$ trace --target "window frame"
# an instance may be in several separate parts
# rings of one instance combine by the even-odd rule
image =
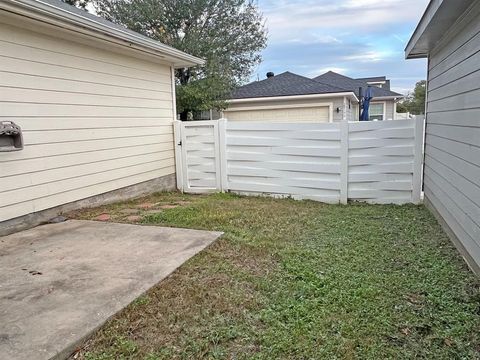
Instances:
[[[382,119],[376,119],[374,118],[372,119],[372,115],[369,108],[369,121],[385,121],[386,117],[386,102],[384,101],[382,102],[371,102],[370,105],[370,109],[372,105],[382,105],[383,107],[383,113],[381,114],[374,114],[373,116],[377,116],[377,117],[381,115],[382,117]]]

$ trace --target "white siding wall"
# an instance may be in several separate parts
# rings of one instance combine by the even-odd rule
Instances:
[[[456,33],[444,41],[430,56],[428,78],[428,93],[425,162],[425,195],[460,241],[478,267],[480,264],[480,26],[478,6],[470,22],[457,29]]]
[[[54,36],[47,31],[42,33],[40,24],[33,32],[25,25],[17,21],[18,28],[8,24],[9,20],[0,13],[0,120],[14,120],[24,131],[25,150],[17,152],[0,153],[0,221],[9,219],[174,173],[172,90],[170,67],[111,52]]]
[[[393,120],[395,119],[394,106],[394,101],[386,101],[386,105],[385,112],[386,115],[385,120]]]

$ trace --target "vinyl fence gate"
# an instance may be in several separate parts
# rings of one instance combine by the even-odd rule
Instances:
[[[184,122],[178,121],[174,123],[177,176],[177,186],[182,192],[195,193],[229,191],[249,195],[267,195],[300,199],[310,199],[330,203],[345,203],[349,200],[365,201],[371,203],[420,203],[422,178],[424,118],[418,116],[416,119],[368,122],[300,123],[245,122],[221,120]]]

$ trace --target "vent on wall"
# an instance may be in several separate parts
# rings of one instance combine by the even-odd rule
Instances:
[[[22,150],[24,146],[23,143],[23,138],[21,128],[13,122],[9,121],[0,121],[0,152],[6,152],[17,151]]]

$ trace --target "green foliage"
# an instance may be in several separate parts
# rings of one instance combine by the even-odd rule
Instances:
[[[403,101],[397,104],[397,112],[401,113],[402,112],[409,112],[416,115],[424,114],[425,110],[426,90],[426,80],[422,80],[417,82],[413,93],[409,93]]]
[[[110,347],[104,352],[95,354],[89,353],[85,353],[85,360],[125,360],[134,358],[134,354],[136,353],[137,347],[134,341],[127,339],[123,337],[119,336],[114,338]]]
[[[409,110],[405,104],[404,102],[406,101],[402,101],[398,103],[397,104],[397,113],[405,113],[409,112]]]
[[[221,110],[226,108],[226,103],[224,100],[224,95],[230,88],[228,83],[222,79],[218,79],[214,76],[208,77],[182,85],[177,85],[177,97],[182,101],[178,101],[177,108],[179,113],[189,112],[193,109],[197,111],[204,111],[212,109]]]
[[[184,115],[188,112],[203,110],[224,108],[224,100],[236,84],[248,79],[253,69],[261,60],[260,52],[266,45],[266,31],[263,18],[254,0],[95,0],[96,11],[107,19],[181,50],[206,60],[206,65],[187,69],[177,69],[176,76],[179,89],[177,96],[177,110]],[[187,84],[188,88],[180,89]]]

